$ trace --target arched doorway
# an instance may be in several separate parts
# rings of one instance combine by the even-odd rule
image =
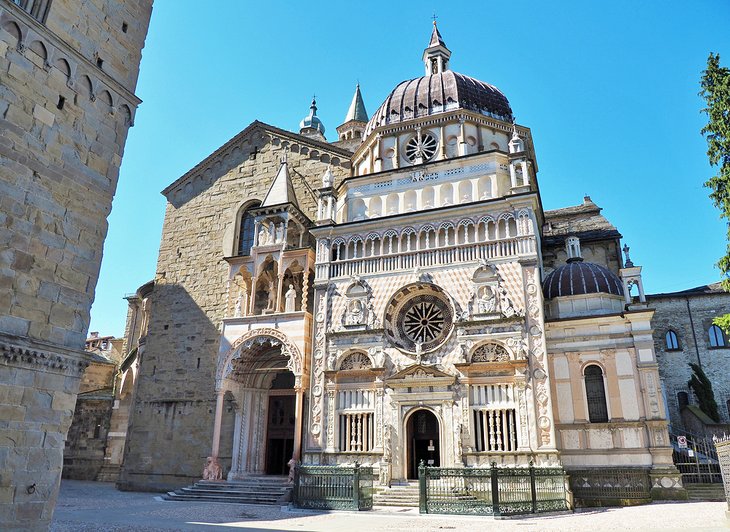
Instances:
[[[281,333],[267,330],[266,334],[252,332],[237,341],[219,374],[222,386],[233,394],[237,405],[230,473],[227,479],[234,480],[253,474],[285,475],[289,473],[289,461],[294,457],[298,458],[301,434],[302,387],[297,385],[297,377],[293,371],[301,367],[298,354]]]
[[[406,423],[407,479],[418,479],[418,466],[422,460],[427,466],[440,467],[440,435],[439,422],[434,413],[426,409],[418,409],[410,415]]]

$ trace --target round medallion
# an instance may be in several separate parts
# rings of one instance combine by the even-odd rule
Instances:
[[[406,156],[411,162],[415,162],[420,158],[422,163],[429,160],[435,155],[438,143],[435,137],[431,134],[427,132],[424,132],[413,137],[407,142],[405,149]]]
[[[385,322],[385,330],[391,341],[401,350],[413,353],[432,351],[444,343],[453,329],[453,308],[446,294],[434,285],[423,283],[417,283],[403,288],[395,295],[386,309]]]

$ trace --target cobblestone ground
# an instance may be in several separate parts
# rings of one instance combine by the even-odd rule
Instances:
[[[376,510],[364,513],[349,512],[315,513],[295,511],[283,511],[280,507],[228,504],[162,502],[155,494],[122,492],[116,490],[113,484],[63,480],[51,530],[55,532],[120,531],[208,530],[212,531],[235,530],[360,531],[401,531],[418,532],[452,530],[483,530],[487,528],[527,531],[552,531],[657,530],[729,530],[730,523],[725,516],[726,504],[718,502],[666,503],[624,508],[598,509],[569,514],[499,520],[477,517],[419,515],[415,509]]]

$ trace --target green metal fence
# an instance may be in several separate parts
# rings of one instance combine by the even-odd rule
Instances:
[[[567,495],[565,487],[565,471],[561,468],[536,468],[532,466],[525,468],[498,468],[494,462],[491,468],[449,468],[427,467],[422,463],[419,467],[419,513],[473,514],[480,515],[515,515],[564,510],[568,509]]]
[[[641,468],[595,468],[587,470],[572,470],[568,472],[570,479],[570,487],[577,502],[590,506],[601,505],[632,504],[651,501],[651,484],[648,470]]]
[[[373,501],[373,467],[363,467],[356,463],[353,467],[331,466],[298,466],[295,471],[293,497],[295,506],[300,508],[317,509],[362,510],[372,509]]]

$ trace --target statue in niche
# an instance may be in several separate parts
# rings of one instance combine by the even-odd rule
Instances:
[[[289,283],[289,288],[285,295],[285,312],[295,312],[295,307],[296,291],[293,285]]]
[[[236,299],[234,309],[234,317],[241,317],[241,309],[242,311],[241,304],[241,290],[239,290],[239,295]]]
[[[269,224],[268,233],[268,237],[267,239],[268,243],[272,244],[276,242],[275,227],[277,225],[272,222]]]
[[[497,298],[491,286],[484,286],[479,289],[480,295],[477,300],[477,307],[478,313],[483,314],[492,313],[497,310]]]
[[[372,301],[369,301],[367,307],[367,313],[368,317],[367,321],[370,328],[374,328],[376,324],[376,317],[373,304]]]
[[[276,226],[276,243],[282,243],[284,240],[284,230],[285,228],[284,223],[282,223]]]
[[[364,314],[365,314],[362,302],[358,299],[351,301],[348,309],[347,324],[350,325],[359,325],[364,323]]]
[[[273,311],[274,309],[275,301],[276,297],[275,290],[276,289],[274,281],[270,281],[268,287],[268,299],[267,310]]]
[[[265,226],[261,225],[259,229],[258,236],[258,245],[262,246],[267,244],[268,242],[268,233]]]
[[[421,365],[422,361],[422,342],[418,341],[415,344],[415,362],[417,365]]]

